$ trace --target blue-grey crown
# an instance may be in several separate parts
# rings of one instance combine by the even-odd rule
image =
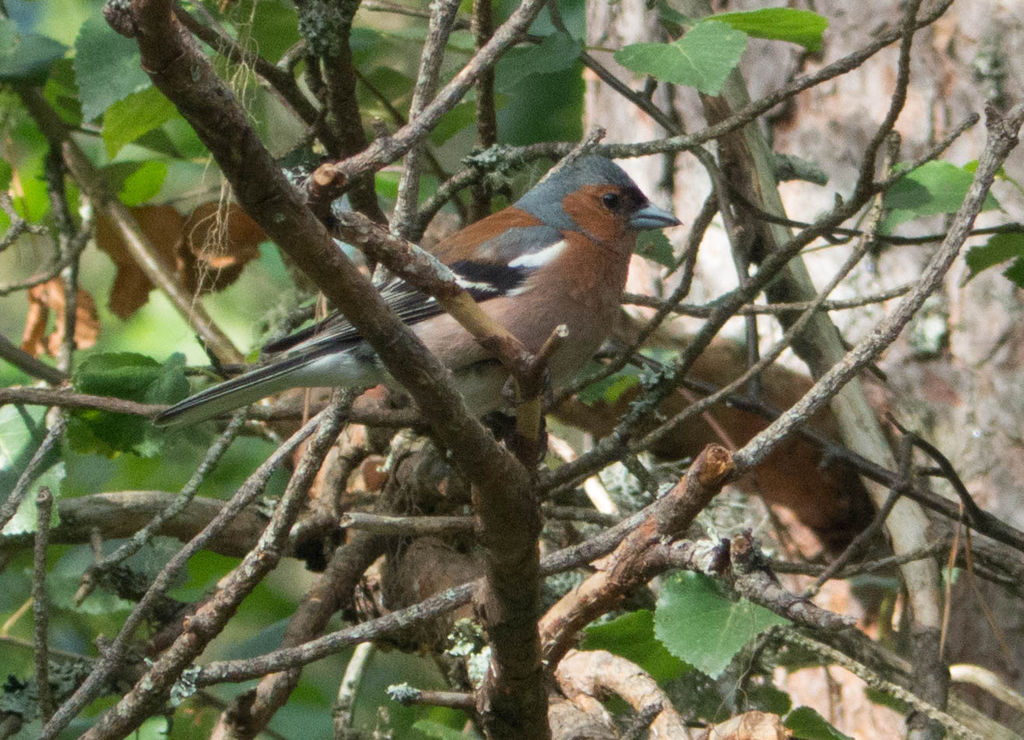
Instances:
[[[575,230],[577,226],[562,209],[561,202],[566,195],[586,185],[612,185],[623,188],[633,188],[639,193],[639,188],[621,168],[608,158],[597,155],[586,155],[570,165],[549,175],[523,196],[515,205],[519,208],[532,214],[549,226],[562,230]]]

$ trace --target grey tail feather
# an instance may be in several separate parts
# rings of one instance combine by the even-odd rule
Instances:
[[[203,390],[166,409],[154,418],[155,426],[166,426],[198,423],[250,404],[274,393],[295,386],[302,386],[301,382],[290,381],[285,378],[289,373],[318,357],[296,356],[251,371]]]

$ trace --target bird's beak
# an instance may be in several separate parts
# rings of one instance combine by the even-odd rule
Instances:
[[[631,229],[636,230],[643,230],[660,229],[673,226],[680,225],[681,222],[671,213],[650,203],[647,203],[630,217],[628,224]]]

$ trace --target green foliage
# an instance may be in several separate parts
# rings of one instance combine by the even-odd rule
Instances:
[[[0,18],[0,82],[40,83],[45,80],[52,64],[57,60],[63,57],[67,49],[65,45],[49,37],[35,33],[28,33],[20,31],[16,23],[10,19]]]
[[[16,117],[9,131],[10,135],[16,140],[17,144],[7,160],[18,177],[22,192],[12,199],[18,215],[30,222],[39,223],[49,214],[50,207],[43,170],[47,147],[45,140],[35,127],[27,119]]]
[[[81,364],[71,380],[78,392],[104,396],[112,396],[148,404],[172,403],[185,397],[189,388],[184,372],[184,356],[179,353],[173,354],[162,364],[147,356],[131,353],[94,354]],[[154,429],[149,419],[135,415],[111,413],[97,410],[78,410],[72,416],[68,431],[68,440],[77,452],[95,452],[109,455],[129,451],[142,456],[153,456],[159,451],[162,433]]]
[[[98,117],[112,104],[151,86],[151,81],[142,68],[138,48],[134,41],[119,35],[109,27],[102,15],[96,14],[83,23],[75,44],[75,68],[84,118],[90,121]]]
[[[506,91],[500,97],[497,119],[501,143],[521,145],[544,141],[561,140],[578,140],[582,135],[581,115],[584,89],[581,71],[582,67],[577,61],[566,68],[550,72],[538,72],[519,77],[517,84],[501,88]],[[544,115],[538,116],[538,110],[544,110]]]
[[[850,737],[840,732],[823,718],[817,711],[810,707],[804,706],[794,709],[784,720],[784,726],[793,731],[794,737],[804,740],[854,740]]]
[[[961,205],[973,180],[973,174],[970,170],[942,161],[931,161],[907,173],[893,184],[886,192],[883,198],[883,206],[887,212],[880,226],[882,232],[889,233],[898,225],[922,216],[954,213]],[[999,204],[990,193],[984,203],[984,209],[998,208]]]
[[[788,41],[800,45],[813,52],[821,51],[823,34],[828,25],[828,20],[819,14],[810,11],[791,8],[777,7],[743,12],[720,13],[709,17],[708,20],[723,22],[750,36],[772,40]]]
[[[457,105],[444,115],[438,125],[431,133],[430,139],[433,144],[441,146],[459,132],[474,124],[476,107],[475,102],[470,99]],[[500,96],[501,99],[497,101],[498,108],[502,107],[504,96]]]
[[[127,206],[137,206],[147,202],[160,192],[167,176],[168,168],[167,163],[157,160],[149,160],[141,163],[124,179],[118,196]]]
[[[554,33],[544,38],[538,45],[524,46],[513,49],[500,60],[496,68],[496,87],[501,92],[510,92],[519,84],[532,75],[541,75],[564,71],[571,68],[579,57],[582,46],[580,42],[562,33]]]
[[[93,561],[93,556],[87,547],[75,547],[68,550],[49,568],[47,578],[47,588],[53,607],[64,611],[95,616],[113,614],[126,611],[133,607],[131,603],[102,588],[95,589],[79,604],[74,603],[74,597],[81,583],[82,573]],[[112,549],[108,544],[107,551]]]
[[[733,28],[728,24],[711,20],[700,23],[679,39],[669,44],[649,43],[640,43],[627,46],[615,53],[615,60],[630,70],[676,84],[691,86],[708,95],[719,95],[727,77],[738,64],[746,47],[748,38],[746,34]]]
[[[638,369],[628,366],[621,371],[587,386],[579,392],[578,397],[584,403],[592,405],[602,401],[611,404],[615,403],[626,391],[640,385],[640,373]]]
[[[777,688],[769,681],[765,681],[745,686],[742,691],[748,707],[783,716],[792,708],[792,697],[787,693]]]
[[[20,409],[13,405],[0,406],[0,491],[4,492],[0,501],[13,489],[42,440],[42,426],[44,414],[42,409]],[[3,534],[33,532],[37,529],[38,519],[35,500],[40,487],[47,486],[55,500],[60,497],[65,476],[65,467],[56,450],[41,461],[36,478],[28,488],[14,516],[2,529]],[[56,507],[54,507],[51,525],[59,523]]]
[[[765,609],[742,598],[735,600],[730,598],[720,583],[702,574],[684,572],[667,579],[660,593],[655,614],[655,635],[672,654],[684,660],[713,678],[721,675],[732,659],[748,642],[769,627],[788,624],[786,620]]]
[[[36,501],[38,493],[43,486],[47,487],[55,500],[60,497],[61,485],[65,477],[65,467],[63,462],[58,462],[39,475],[29,488],[13,518],[0,530],[0,534],[7,535],[34,532],[38,529],[38,513]],[[60,521],[56,505],[51,512],[50,527],[58,525]]]
[[[421,733],[428,738],[435,738],[438,740],[464,740],[471,738],[479,737],[478,733],[472,732],[467,734],[460,728],[455,728],[432,719],[417,720],[412,726],[412,729]]]
[[[78,91],[74,68],[74,60],[70,58],[63,58],[55,62],[51,67],[50,72],[43,89],[44,97],[54,108],[65,122],[73,126],[80,126],[82,121],[81,105],[79,100]]]
[[[161,125],[178,114],[175,107],[157,88],[150,86],[140,91],[132,93],[111,105],[105,112],[102,135],[108,156],[114,157],[122,147]]]
[[[653,612],[642,609],[619,616],[608,622],[588,626],[580,643],[580,650],[605,650],[634,662],[662,685],[681,676],[692,668],[679,658],[670,653],[659,639],[655,637]]]
[[[241,26],[240,40],[244,43],[251,40],[251,48],[272,63],[278,61],[285,51],[300,40],[297,25],[297,15],[294,5],[280,0],[262,0],[258,2],[247,2],[220,6],[228,8],[231,18]]]
[[[911,706],[891,694],[885,692],[874,688],[865,687],[865,695],[868,700],[877,705],[889,708],[900,714],[904,714],[911,710]]]
[[[1020,287],[1024,287],[1024,234],[1016,233],[997,234],[990,238],[985,245],[973,247],[966,252],[965,259],[970,271],[967,280],[971,280],[981,272],[997,265],[1011,261],[1010,265],[1002,274]]]
[[[675,266],[676,260],[671,243],[666,235],[661,231],[652,230],[641,232],[638,238],[636,253],[664,267],[671,268]]]

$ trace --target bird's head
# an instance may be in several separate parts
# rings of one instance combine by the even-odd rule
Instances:
[[[518,208],[536,217],[546,225],[563,231],[579,231],[600,242],[615,242],[631,232],[669,227],[680,223],[671,213],[650,203],[640,189],[620,167],[606,157],[591,155],[583,157],[551,173],[523,196],[516,204]]]

